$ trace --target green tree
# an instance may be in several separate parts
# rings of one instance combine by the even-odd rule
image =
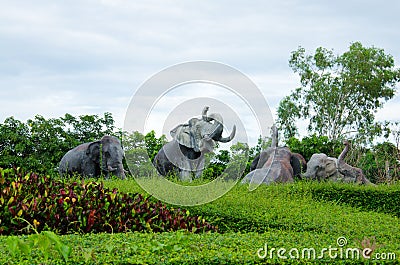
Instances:
[[[163,135],[159,138],[158,139],[155,135],[155,131],[153,130],[152,130],[144,136],[145,146],[147,150],[150,160],[153,161],[154,158],[161,148],[167,143],[167,139],[165,135]]]
[[[124,132],[122,138],[122,144],[124,149],[125,155],[126,168],[129,168],[131,174],[135,176],[150,176],[156,174],[148,153],[146,148],[145,137],[142,133],[136,131],[132,133]],[[155,138],[155,134],[150,134],[153,135]]]
[[[111,113],[106,112],[102,118],[97,115],[81,115],[77,117],[67,114],[61,119],[65,123],[66,130],[71,137],[73,139],[80,143],[94,141],[99,139],[105,135],[114,135],[115,128],[114,124],[114,120]]]
[[[371,140],[382,133],[383,126],[375,121],[375,113],[384,103],[395,95],[395,84],[400,81],[400,69],[395,68],[393,56],[384,53],[383,49],[372,47],[364,47],[359,41],[350,45],[349,50],[340,55],[335,55],[332,51],[321,47],[317,48],[314,55],[307,54],[304,48],[300,47],[292,53],[289,62],[290,67],[300,76],[301,87],[297,88],[280,102],[278,109],[278,124],[287,139],[297,134],[296,120],[301,119],[309,120],[308,128],[309,132],[319,135],[327,135],[330,140],[335,140],[352,133],[360,140]]]
[[[26,170],[49,174],[55,173],[59,162],[64,154],[69,150],[82,143],[99,139],[106,134],[111,135],[115,135],[114,130],[114,121],[110,113],[105,113],[103,118],[93,115],[85,115],[77,117],[67,114],[61,118],[46,119],[40,115],[36,115],[34,119],[30,119],[25,123],[17,120],[12,117],[7,118],[0,126],[0,167],[6,168],[11,167],[21,167]]]
[[[286,142],[286,144],[290,149],[293,153],[299,153],[308,161],[313,154],[320,153],[324,153],[329,156],[337,158],[343,149],[343,145],[339,142],[330,140],[327,136],[318,136],[314,134],[314,135],[304,137],[300,140],[294,137],[289,138]]]
[[[21,166],[25,163],[33,163],[34,161],[33,157],[30,155],[34,153],[34,147],[30,135],[30,131],[29,126],[13,117],[10,117],[5,120],[3,124],[0,124],[0,167],[6,168],[16,166]]]

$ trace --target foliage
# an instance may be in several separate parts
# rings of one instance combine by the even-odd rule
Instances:
[[[203,179],[212,180],[222,175],[231,159],[231,155],[229,151],[230,150],[221,149],[216,151],[214,152],[216,153],[209,153],[205,154],[206,159],[205,164],[205,169],[204,169],[202,177]]]
[[[285,137],[289,138],[297,134],[296,121],[301,118],[309,120],[308,131],[320,135],[327,135],[330,140],[342,139],[346,134],[353,133],[361,140],[372,140],[376,136],[383,133],[381,125],[375,122],[374,112],[383,106],[384,102],[394,97],[396,83],[400,81],[400,69],[394,68],[394,61],[392,56],[384,53],[383,49],[372,47],[364,47],[359,41],[350,45],[349,50],[340,55],[334,55],[332,50],[321,47],[317,48],[314,55],[308,55],[304,48],[300,47],[292,52],[289,64],[295,73],[299,73],[301,86],[295,90],[281,101],[278,108],[278,113],[280,129],[284,131]]]
[[[372,211],[386,213],[399,217],[400,217],[400,206],[398,200],[400,196],[400,190],[398,186],[388,187],[389,186],[369,187],[365,187],[353,185],[336,185],[332,183],[328,183],[328,185],[318,185],[314,186],[310,189],[312,198],[323,201],[331,201],[348,205],[366,211]]]
[[[300,153],[308,162],[313,154],[319,153],[323,153],[331,157],[338,157],[340,154],[343,148],[342,144],[337,141],[329,140],[328,136],[319,136],[315,135],[304,137],[300,140],[294,137],[289,138],[286,142],[286,144],[292,152],[296,153]]]
[[[377,247],[375,253],[391,253],[398,259],[385,261],[389,264],[398,262],[400,243],[399,219],[393,216],[394,212],[383,213],[390,209],[390,205],[384,206],[388,202],[395,203],[400,188],[399,184],[389,186],[383,185],[372,187],[333,183],[298,182],[294,184],[263,186],[249,193],[247,185],[237,185],[224,196],[211,203],[190,208],[190,212],[196,212],[210,216],[215,224],[221,225],[222,233],[201,233],[197,234],[180,231],[163,233],[141,233],[133,232],[110,234],[101,233],[95,234],[91,233],[81,235],[75,234],[60,236],[58,240],[72,249],[68,259],[71,264],[315,264],[355,264],[366,263],[370,261],[360,257],[360,259],[330,258],[326,251],[323,258],[315,260],[309,258],[281,259],[275,253],[272,258],[259,259],[257,251],[268,245],[268,250],[284,248],[288,251],[293,248],[316,248],[318,255],[323,248],[338,248],[337,239],[342,236],[347,239],[346,248],[361,248],[369,245],[367,241],[373,241]],[[49,259],[45,260],[41,251],[33,251],[28,255],[22,252],[12,257],[9,253],[6,242],[11,237],[0,237],[0,264],[65,264],[63,260],[54,248],[49,250]],[[104,181],[109,188],[122,187],[126,191],[143,193],[144,191],[132,180],[124,181],[118,179]],[[366,206],[373,196],[381,196],[386,193],[376,204],[378,208]],[[31,235],[17,237],[22,244],[32,242]],[[365,194],[372,197],[360,199],[356,198]],[[352,206],[349,201],[363,201]],[[381,265],[385,260],[374,260]],[[334,198],[327,197],[328,190]],[[342,196],[347,193],[352,193],[352,196]]]
[[[362,149],[357,152],[359,153],[355,158],[355,151],[352,152],[353,159],[353,163],[359,167],[363,169],[364,173],[371,181],[375,183],[388,182],[400,179],[400,164],[398,160],[399,155],[399,151],[395,145],[389,142],[383,142],[375,145],[368,149]]]
[[[155,170],[153,166],[152,162],[149,157],[149,153],[147,151],[145,141],[145,136],[139,132],[136,131],[132,133],[124,132],[122,139],[122,143],[124,150],[125,156],[126,168],[129,168],[130,173],[134,176],[150,176],[155,174]]]
[[[9,253],[14,260],[22,256],[21,254],[28,256],[32,256],[32,251],[39,250],[43,257],[44,261],[48,262],[50,256],[53,256],[53,252],[58,252],[67,264],[72,250],[68,245],[64,244],[56,234],[50,231],[43,231],[39,233],[33,228],[37,233],[29,237],[26,241],[21,239],[16,236],[11,236],[7,238],[6,243],[7,248]],[[32,225],[28,223],[30,226]]]
[[[77,232],[113,232],[136,231],[153,231],[157,232],[170,231],[182,229],[193,232],[214,230],[216,229],[200,217],[190,216],[188,211],[177,209],[169,209],[159,201],[154,202],[140,194],[128,194],[120,193],[115,189],[104,188],[103,184],[94,182],[68,183],[64,180],[54,180],[47,176],[40,176],[34,173],[26,174],[14,169],[0,170],[1,175],[0,182],[0,190],[2,191],[0,199],[1,220],[0,227],[0,234],[5,235],[25,233],[29,233],[29,227],[26,227],[25,220],[34,225],[35,231],[50,230],[63,234]]]
[[[163,135],[159,138],[158,139],[155,135],[155,131],[153,130],[152,130],[144,136],[144,138],[145,146],[149,155],[150,160],[153,161],[155,156],[156,156],[159,151],[167,142],[165,135]]]
[[[45,174],[52,174],[55,172],[59,162],[64,154],[69,150],[82,143],[97,140],[106,135],[114,135],[114,121],[110,113],[105,113],[103,118],[96,115],[84,115],[77,117],[67,114],[61,118],[46,119],[38,115],[24,123],[11,117],[7,118],[0,126],[0,167],[6,168],[11,167],[22,167],[28,170]]]
[[[400,149],[400,121],[395,121],[397,122],[392,122],[389,124],[389,128],[391,132],[394,139],[395,143],[397,149]],[[399,161],[400,160],[400,156],[398,156]]]
[[[180,232],[162,233],[136,233],[72,235],[62,236],[61,240],[67,245],[71,246],[72,250],[69,260],[70,264],[358,264],[369,261],[362,258],[345,259],[338,256],[332,259],[326,251],[323,258],[315,259],[307,256],[303,259],[300,252],[299,258],[291,259],[288,253],[290,249],[295,247],[301,250],[305,248],[314,248],[319,256],[321,250],[330,246],[337,247],[336,237],[328,234],[317,234],[310,232],[303,232],[295,233],[284,231],[274,230],[266,233],[227,233],[222,235],[217,233],[193,234]],[[38,252],[13,258],[8,255],[3,243],[5,239],[0,237],[0,264],[43,264],[43,260]],[[391,252],[395,255],[400,255],[395,243],[390,245],[378,248],[376,252]],[[268,249],[275,248],[272,257],[259,258],[257,251],[264,248],[267,243]],[[357,238],[348,238],[348,246],[352,248],[362,247]],[[46,264],[65,264],[54,254]],[[285,248],[287,259],[278,258],[276,249]],[[30,240],[31,237],[20,239],[25,242]],[[381,243],[379,237],[376,242]],[[265,254],[260,250],[261,255]]]
[[[106,112],[102,118],[97,115],[82,115],[77,118],[69,114],[65,114],[65,116],[61,119],[67,129],[67,133],[71,138],[76,139],[79,143],[88,142],[94,141],[99,139],[105,135],[114,135],[115,130],[114,121],[111,113]]]
[[[154,158],[159,151],[167,141],[165,135],[160,136],[162,137],[157,138],[154,131],[151,131],[145,135],[137,131],[132,133],[124,132],[122,139],[122,144],[124,148],[126,162],[131,174],[135,176],[151,176],[156,174],[156,172],[152,162]]]
[[[358,186],[348,184],[309,182],[298,182],[294,184],[262,186],[251,192],[248,191],[248,185],[237,185],[223,197],[208,204],[190,208],[191,213],[200,214],[213,224],[218,226],[220,232],[256,232],[261,233],[276,229],[283,231],[302,232],[306,231],[318,234],[342,235],[361,238],[367,235],[373,235],[392,240],[400,240],[397,235],[393,236],[400,228],[398,219],[392,216],[383,214],[388,213],[394,215],[399,215],[399,206],[393,207],[397,203],[400,189],[398,184],[391,188],[386,186],[380,187],[376,190],[372,187]],[[374,204],[368,205],[368,200],[386,194]],[[329,190],[332,195],[336,194],[334,199],[324,199]],[[372,219],[380,221],[370,223]],[[347,190],[351,195],[345,196]]]
[[[281,231],[302,232],[307,231],[318,234],[344,235],[361,238],[374,235],[400,242],[399,233],[393,231],[400,231],[399,220],[393,216],[400,216],[400,209],[398,205],[398,200],[400,193],[400,183],[389,185],[368,186],[330,182],[299,181],[291,184],[262,185],[255,190],[250,192],[247,184],[238,184],[222,197],[207,204],[188,208],[192,214],[201,215],[214,225],[218,226],[220,232],[256,232],[261,233],[276,229]],[[117,187],[126,193],[128,191],[142,193],[146,192],[134,181],[111,180],[104,182],[106,187]],[[372,223],[371,220],[378,220]]]

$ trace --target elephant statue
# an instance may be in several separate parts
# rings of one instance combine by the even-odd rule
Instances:
[[[329,157],[325,154],[313,154],[309,161],[307,165],[307,170],[304,176],[308,179],[325,180],[331,180],[341,182],[353,183],[366,184],[372,184],[365,176],[360,168],[355,167],[351,166],[344,161],[344,159],[348,152],[351,146],[350,142],[346,139],[343,143],[345,147],[337,159],[335,158]]]
[[[329,157],[323,153],[317,153],[313,154],[307,164],[307,170],[305,174],[306,179],[322,181],[320,180],[331,180],[335,181],[344,180],[344,176],[339,173],[337,166],[337,159],[333,157]]]
[[[301,178],[301,174],[306,167],[306,162],[304,158],[301,154],[291,152],[289,148],[285,147],[278,147],[278,131],[274,124],[272,128],[272,143],[270,147],[260,153],[253,161],[250,167],[250,172],[243,178],[242,183],[252,182],[269,184],[275,182],[293,182],[297,178]]]
[[[59,171],[60,175],[70,175],[76,173],[88,177],[98,177],[104,174],[105,178],[109,177],[110,173],[123,179],[126,177],[122,162],[124,155],[121,143],[118,138],[111,136],[103,136],[100,140],[82,144],[68,151],[61,160],[59,166]]]
[[[189,120],[187,124],[180,124],[169,132],[174,139],[163,146],[154,158],[153,163],[159,174],[166,176],[172,173],[179,174],[181,180],[186,181],[192,181],[191,172],[195,172],[195,178],[201,176],[204,166],[204,153],[213,152],[216,142],[226,143],[230,141],[234,138],[236,131],[236,127],[234,124],[231,134],[227,137],[222,137],[223,129],[223,120],[221,115],[217,113],[206,114],[210,108],[206,106],[202,112],[202,118],[193,118]]]

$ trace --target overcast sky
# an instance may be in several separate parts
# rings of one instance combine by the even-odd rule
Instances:
[[[200,60],[219,62],[235,68],[246,75],[259,87],[274,115],[279,101],[293,89],[299,86],[299,79],[288,66],[288,60],[291,52],[302,46],[310,53],[321,46],[343,54],[352,42],[359,41],[365,46],[375,46],[394,56],[396,65],[400,66],[400,35],[398,29],[400,22],[400,1],[354,1],[350,0],[328,1],[317,0],[287,1],[163,1],[101,0],[57,1],[52,0],[22,1],[1,1],[0,18],[0,122],[10,115],[23,121],[38,114],[47,118],[63,116],[66,112],[75,115],[112,113],[118,127],[122,128],[128,105],[138,87],[149,78],[166,67],[184,62]],[[399,120],[400,98],[399,93],[376,115],[379,120]],[[180,104],[176,92],[168,95],[171,100],[159,100],[160,104]],[[162,127],[165,121],[156,120],[146,126]],[[203,89],[205,96],[212,96],[212,89]],[[218,100],[224,102],[225,96],[218,91]],[[181,94],[190,95],[193,89],[187,89]],[[201,96],[197,91],[192,95]]]

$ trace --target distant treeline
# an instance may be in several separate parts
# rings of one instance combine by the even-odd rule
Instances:
[[[124,132],[115,127],[113,118],[111,113],[105,113],[102,117],[97,115],[83,115],[75,117],[67,113],[63,117],[46,119],[39,115],[32,119],[22,122],[12,117],[7,118],[0,126],[0,168],[20,167],[25,170],[43,174],[57,174],[58,163],[64,154],[69,150],[80,144],[97,140],[106,135],[112,135],[121,139],[124,146],[125,152],[136,152],[138,157],[147,152],[146,156],[142,157],[137,161],[150,162],[168,139],[163,135],[157,139],[154,130],[144,135],[138,132]],[[387,177],[398,179],[400,175],[398,162],[399,152],[394,144],[386,142],[367,148],[355,144],[347,159],[349,164],[362,168],[369,179],[374,182],[388,181]],[[294,152],[302,154],[307,160],[315,153],[325,153],[329,156],[338,157],[343,147],[340,142],[331,141],[325,136],[310,135],[299,140],[293,137],[286,140],[285,144]],[[202,176],[207,179],[213,179],[222,173],[233,156],[231,150],[217,149],[214,153],[207,156],[207,167]],[[249,148],[249,159],[245,174],[248,172],[251,163],[255,156],[270,145],[270,139],[260,137],[256,146]],[[131,169],[131,174],[140,174],[143,167],[147,167],[150,163],[139,163],[135,168]]]

